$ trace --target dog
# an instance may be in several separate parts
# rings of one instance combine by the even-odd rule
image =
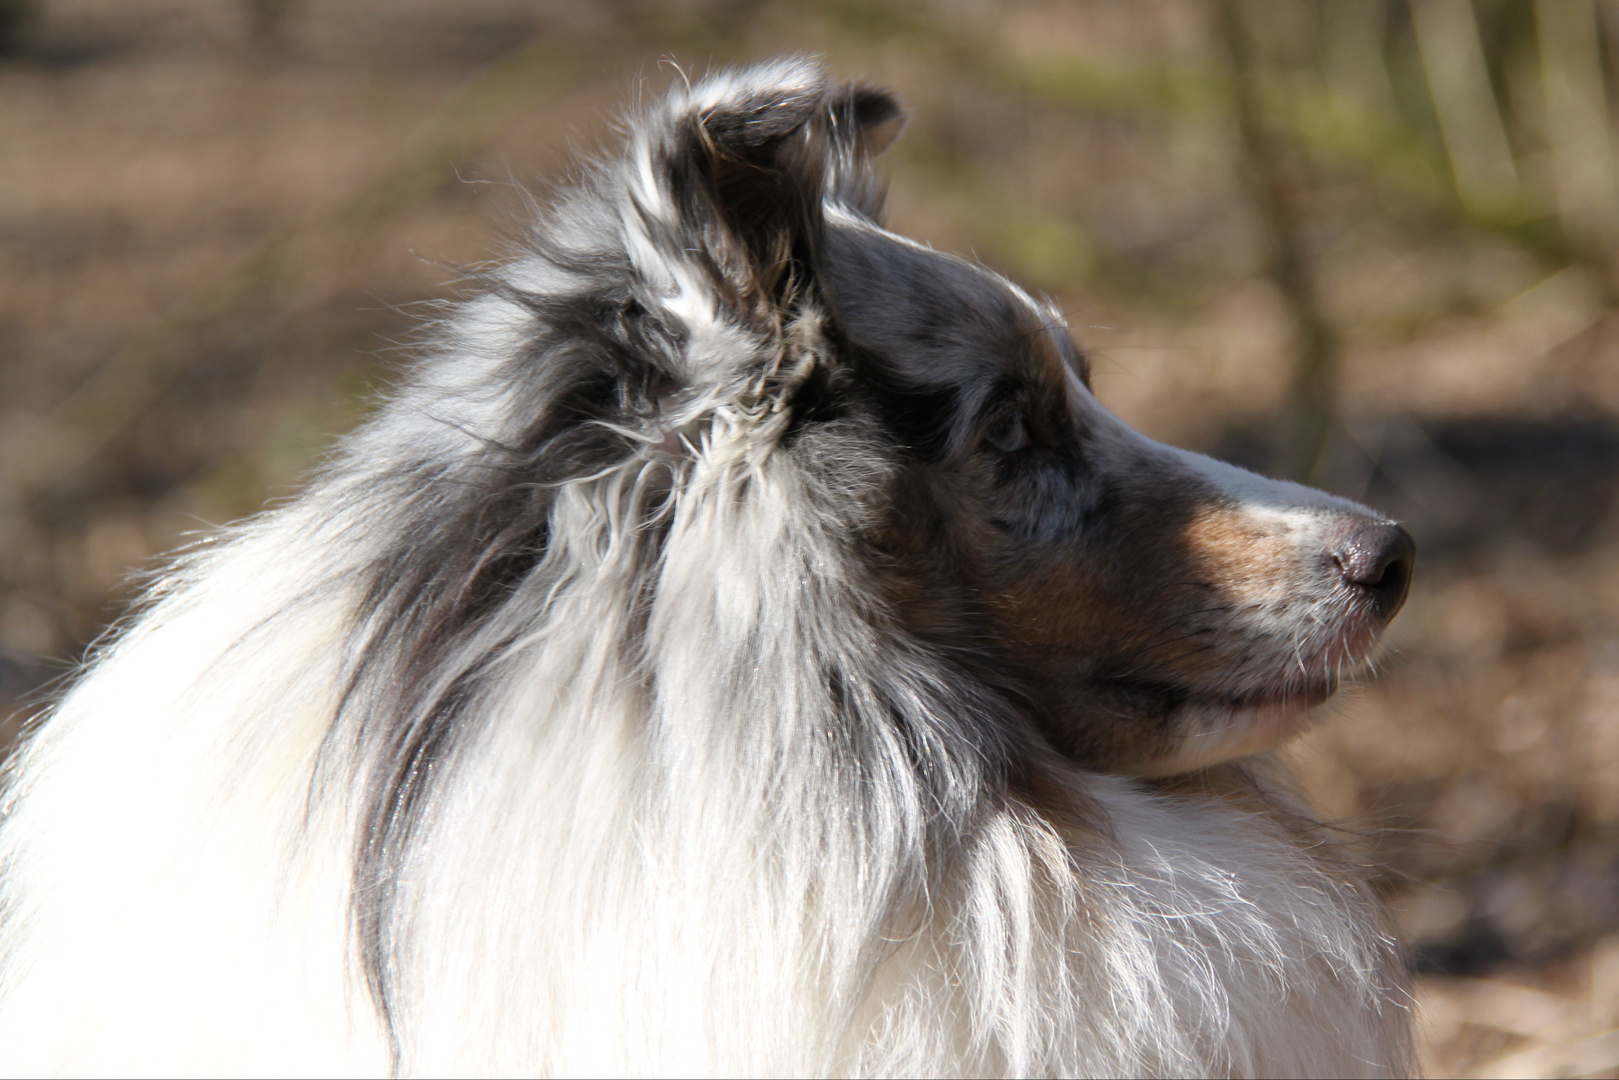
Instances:
[[[1411,538],[1368,508],[1147,440],[1105,410],[1057,310],[986,269],[886,232],[872,162],[904,122],[888,92],[836,82],[803,58],[714,74],[631,111],[622,152],[583,167],[479,292],[437,322],[430,353],[295,499],[192,549],[165,573],[13,755],[0,809],[0,1067],[11,1074],[1396,1076],[1414,1069],[1401,959],[1356,860],[1307,812],[1269,751],[1368,662],[1411,581]]]

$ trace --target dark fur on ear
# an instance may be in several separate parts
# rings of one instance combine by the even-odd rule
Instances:
[[[819,233],[824,148],[811,123],[821,105],[825,89],[817,84],[796,94],[763,96],[752,93],[722,103],[692,119],[687,137],[694,147],[687,161],[706,176],[713,204],[741,246],[752,291],[782,307],[790,306],[803,282],[804,271],[813,264]]]
[[[780,316],[794,308],[813,278],[826,199],[832,199],[873,218],[881,205],[881,189],[870,175],[869,161],[896,137],[904,119],[896,102],[884,91],[859,85],[829,86],[822,67],[808,60],[796,60],[712,76],[671,100],[666,132],[653,137],[653,157],[665,191],[655,193],[674,202],[676,221],[706,223],[700,237],[658,237],[678,244],[679,256],[700,258],[707,266],[726,303],[740,314]],[[649,219],[658,220],[657,197],[638,199]]]

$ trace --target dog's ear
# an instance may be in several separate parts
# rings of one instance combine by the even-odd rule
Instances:
[[[706,236],[708,252],[744,302],[790,306],[811,279],[820,230],[826,146],[816,130],[826,96],[823,72],[811,64],[795,64],[751,69],[736,75],[707,80],[696,89],[692,112],[677,128],[671,180],[689,183],[693,192],[710,203],[713,220]],[[691,220],[701,221],[701,209]]]
[[[885,90],[860,84],[850,84],[838,89],[829,104],[832,151],[828,172],[829,194],[839,202],[873,220],[879,217],[885,191],[870,167],[870,160],[887,149],[903,130],[907,118],[895,98]]]
[[[900,113],[891,96],[868,87],[830,87],[819,64],[794,59],[716,75],[670,95],[662,115],[653,115],[636,130],[626,187],[634,206],[637,227],[629,238],[631,259],[650,281],[668,280],[680,292],[679,267],[695,265],[719,290],[723,305],[744,316],[777,319],[814,291],[816,259],[824,226],[824,202],[829,195],[865,212],[871,201],[866,162],[898,133]]]

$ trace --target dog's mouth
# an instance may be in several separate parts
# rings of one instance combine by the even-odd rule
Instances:
[[[1266,626],[1257,632],[1236,622],[1203,632],[1203,639],[1215,643],[1151,662],[1118,657],[1087,669],[1073,670],[1060,682],[1066,722],[1057,740],[1077,761],[1122,774],[1157,777],[1190,772],[1271,749],[1307,728],[1312,714],[1344,685],[1370,673],[1392,613],[1367,603],[1339,604],[1336,611],[1317,611],[1309,621],[1298,619],[1291,635]]]
[[[1212,691],[1127,678],[1096,677],[1086,680],[1084,694],[1090,715],[1076,719],[1092,731],[1110,730],[1117,741],[1111,746],[1091,745],[1082,737],[1075,742],[1078,757],[1093,756],[1113,771],[1148,777],[1168,776],[1192,771],[1269,749],[1303,730],[1309,713],[1332,697],[1341,684],[1336,676],[1322,676],[1306,682],[1288,684],[1285,688],[1246,691],[1237,693]]]
[[[1337,689],[1336,680],[1324,680],[1278,693],[1236,696],[1188,696],[1172,716],[1174,746],[1168,754],[1143,763],[1136,771],[1143,776],[1161,776],[1187,772],[1266,750],[1302,731],[1309,713],[1332,697]]]

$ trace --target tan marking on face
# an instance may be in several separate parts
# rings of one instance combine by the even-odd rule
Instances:
[[[1184,546],[1200,576],[1236,602],[1263,603],[1284,600],[1305,584],[1300,577],[1304,568],[1300,540],[1285,518],[1267,521],[1252,509],[1205,504],[1197,509],[1183,530]]]
[[[1009,636],[1031,656],[1063,669],[1077,665],[1102,674],[1129,673],[1142,679],[1173,684],[1195,684],[1217,676],[1229,661],[1224,649],[1208,647],[1216,630],[1225,622],[1223,609],[1256,602],[1264,595],[1286,592],[1287,584],[1275,571],[1291,561],[1288,542],[1238,515],[1184,492],[1178,497],[1145,500],[1108,526],[1119,533],[1098,549],[1056,550],[988,569],[996,609]]]

